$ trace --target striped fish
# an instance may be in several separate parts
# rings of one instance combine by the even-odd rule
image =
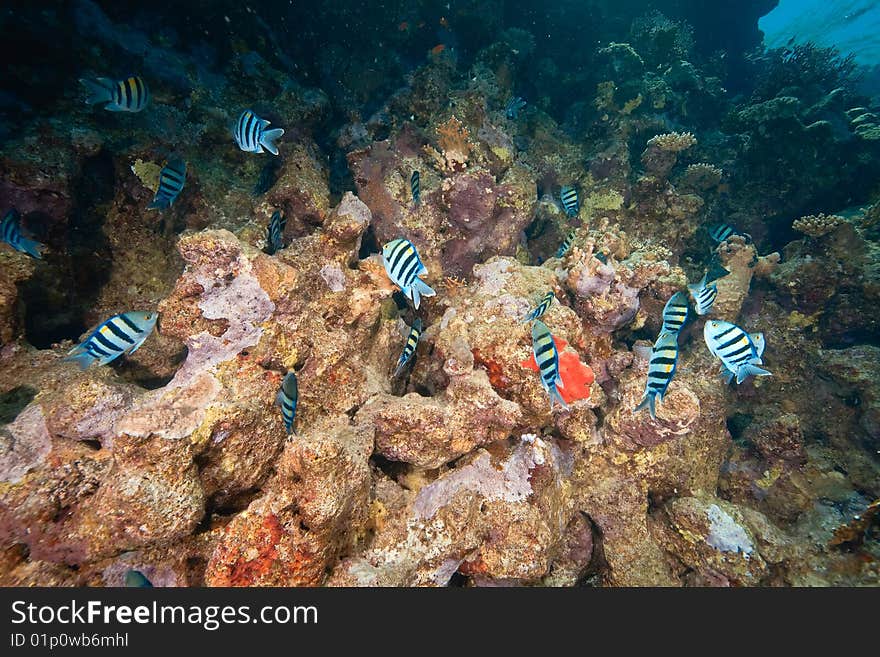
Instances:
[[[768,376],[772,373],[756,366],[762,364],[762,357],[764,346],[763,334],[758,341],[761,346],[760,354],[754,341],[743,329],[729,322],[716,320],[709,320],[704,327],[704,338],[710,353],[720,359],[725,370],[731,373],[731,379],[735,376],[738,385],[750,376]]]
[[[83,369],[87,369],[94,361],[103,366],[123,354],[132,354],[140,347],[154,329],[158,316],[155,312],[126,312],[112,317],[99,326],[80,344],[72,349],[64,360],[77,363]]]
[[[766,346],[766,342],[763,333],[756,333],[748,335],[755,349],[756,355],[758,359],[755,364],[763,364],[763,356]],[[735,373],[722,364],[722,378],[726,384],[730,384],[735,377]]]
[[[696,314],[701,316],[709,313],[717,296],[717,285],[714,283],[708,284],[708,271],[698,284],[687,285],[689,292],[694,301]]]
[[[298,399],[298,382],[295,373],[291,370],[285,376],[276,397],[276,402],[280,407],[283,420],[287,434],[290,435],[294,433],[294,425],[296,410]]]
[[[411,179],[410,181],[411,187],[411,191],[414,204],[417,205],[420,203],[420,174],[418,170],[414,170],[411,175]]]
[[[245,110],[240,116],[233,130],[234,139],[241,150],[245,152],[264,153],[264,148],[274,155],[278,155],[278,148],[274,142],[284,134],[284,130],[279,128],[266,130],[270,122],[259,117],[250,110]]]
[[[687,320],[689,311],[687,297],[683,292],[678,291],[668,300],[664,307],[663,314],[663,325],[661,333],[669,332],[677,334]]]
[[[154,586],[147,577],[141,572],[137,570],[131,569],[126,572],[124,580],[125,582],[125,586],[131,588],[151,588]]]
[[[539,320],[535,320],[531,330],[534,356],[540,371],[542,387],[549,393],[551,409],[552,410],[554,401],[558,401],[561,406],[567,410],[567,405],[559,392],[564,386],[559,370],[559,360],[558,351],[552,336],[547,326]]]
[[[182,190],[184,186],[186,178],[186,164],[181,158],[175,158],[171,160],[161,169],[159,179],[159,185],[154,199],[147,209],[161,209],[170,208]]]
[[[560,258],[564,257],[570,249],[576,236],[576,231],[572,230],[567,236],[562,244],[557,251],[555,257]]]
[[[549,291],[542,299],[538,306],[529,313],[522,321],[523,323],[535,320],[541,317],[551,305],[555,295],[553,291]]]
[[[282,248],[282,243],[283,235],[286,225],[286,218],[280,210],[276,210],[273,214],[267,227],[267,231],[265,252],[270,255],[273,255]]]
[[[712,240],[717,243],[721,243],[728,239],[731,235],[735,234],[734,228],[728,224],[724,223],[721,223],[714,226],[709,229],[709,235]]]
[[[562,186],[560,193],[560,199],[566,214],[570,217],[574,217],[578,215],[579,211],[579,198],[577,189],[571,186]]]
[[[116,112],[139,112],[146,106],[150,98],[150,94],[146,84],[140,76],[133,76],[122,80],[116,81],[106,78],[98,78],[94,80],[84,79],[79,80],[86,88],[89,94],[86,103],[90,104],[105,103],[104,109]]]
[[[409,241],[402,238],[398,238],[384,245],[382,253],[383,264],[390,280],[396,285],[400,287],[403,294],[412,300],[415,309],[419,308],[421,296],[430,297],[436,295],[435,291],[419,278],[420,275],[427,273],[427,269],[421,261],[415,246]]]
[[[519,111],[527,105],[526,101],[520,97],[515,97],[508,102],[505,108],[505,114],[508,119],[514,120],[518,118]]]
[[[422,322],[420,318],[416,318],[411,328],[403,351],[397,362],[397,366],[393,376],[398,376],[405,366],[413,356],[417,347],[423,328]]]
[[[0,242],[5,242],[11,246],[16,250],[26,254],[36,259],[42,259],[42,249],[46,247],[43,244],[27,238],[23,234],[20,225],[20,214],[15,208],[11,208],[6,214],[0,224]]]
[[[673,377],[676,369],[678,354],[677,333],[663,332],[654,343],[648,370],[648,376],[645,393],[642,400],[633,412],[637,412],[648,407],[651,418],[656,420],[655,405],[657,399],[662,400]]]

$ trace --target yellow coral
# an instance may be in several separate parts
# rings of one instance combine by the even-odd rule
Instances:
[[[590,193],[583,202],[582,207],[586,209],[588,216],[594,216],[599,211],[611,211],[618,210],[623,206],[624,200],[623,196],[616,190],[612,189],[605,191]]]
[[[810,327],[813,331],[817,330],[817,324],[822,311],[820,311],[811,315],[805,315],[795,310],[790,313],[788,317],[788,323],[791,327],[805,329]]]
[[[648,140],[647,145],[656,147],[664,151],[677,153],[685,150],[697,144],[697,140],[693,134],[689,132],[683,133],[671,132],[657,135]]]
[[[150,162],[146,162],[141,159],[137,159],[131,167],[132,172],[139,178],[143,185],[155,193],[158,189],[160,172],[162,167],[156,163]]]
[[[625,115],[629,115],[642,104],[643,100],[643,96],[639,93],[638,96],[626,102],[622,108],[621,113]]]
[[[819,238],[831,232],[839,225],[846,221],[844,218],[836,215],[827,215],[821,213],[817,215],[809,215],[795,220],[792,225],[792,228],[813,238]]]
[[[616,90],[616,84],[612,81],[605,81],[597,84],[597,93],[595,101],[595,105],[599,111],[614,109],[614,94]]]

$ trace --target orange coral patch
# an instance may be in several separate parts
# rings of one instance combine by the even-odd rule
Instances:
[[[497,390],[502,390],[507,388],[510,384],[510,379],[505,373],[504,367],[498,362],[485,358],[481,353],[479,349],[473,349],[472,352],[476,363],[486,368],[489,380],[492,386]]]
[[[587,365],[581,362],[578,354],[574,350],[565,351],[568,344],[565,340],[554,336],[554,342],[559,353],[559,366],[560,374],[564,387],[559,390],[566,403],[571,403],[578,400],[590,398],[590,389],[595,379],[592,369]],[[520,365],[538,372],[540,371],[533,352],[529,358],[521,362]]]

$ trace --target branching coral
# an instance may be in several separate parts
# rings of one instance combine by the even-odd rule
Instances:
[[[821,213],[817,215],[809,215],[795,220],[792,225],[792,228],[813,238],[819,238],[833,231],[839,225],[846,221],[844,218],[836,215],[828,215]]]
[[[704,191],[716,187],[720,183],[723,171],[719,168],[707,163],[690,164],[686,169],[681,179],[681,183],[685,186],[690,188]]]
[[[641,160],[647,171],[656,178],[665,179],[677,162],[678,154],[688,149],[697,143],[695,136],[689,132],[684,133],[672,132],[653,136],[647,143],[647,147],[641,156]]]
[[[679,153],[697,144],[697,140],[693,134],[689,132],[682,133],[674,132],[657,135],[648,140],[647,145],[650,147],[654,147],[667,152]]]
[[[436,161],[445,172],[460,171],[466,168],[472,147],[468,139],[469,134],[467,129],[458,118],[453,115],[444,123],[437,127],[438,141],[440,152],[431,147],[426,147],[425,151]]]

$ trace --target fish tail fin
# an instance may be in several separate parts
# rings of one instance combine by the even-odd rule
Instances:
[[[107,78],[98,78],[94,80],[88,79],[81,79],[80,81],[86,88],[89,95],[86,99],[86,104],[94,104],[112,101],[113,97],[113,81]]]
[[[36,259],[42,259],[42,250],[46,247],[41,243],[21,236],[17,243],[20,250],[25,253]]]
[[[742,365],[737,369],[736,376],[737,385],[741,383],[750,376],[771,376],[771,372],[758,367],[752,363],[747,363]]]
[[[734,373],[726,369],[721,375],[722,379],[726,385],[729,385],[732,381],[734,377]]]
[[[86,370],[91,364],[97,360],[95,356],[88,352],[84,351],[79,351],[75,348],[69,355],[64,358],[64,362],[74,362],[79,366],[81,370]]]
[[[556,401],[562,406],[564,410],[570,410],[569,407],[561,395],[557,386],[558,385],[552,385],[548,387],[548,391],[550,398],[551,411],[553,406],[554,401]]]
[[[275,141],[281,137],[284,133],[284,129],[278,128],[264,131],[260,139],[260,144],[265,147],[268,151],[274,155],[278,155],[279,152]]]
[[[637,405],[633,411],[635,413],[644,409],[644,408],[648,408],[650,415],[652,419],[656,420],[655,409],[655,403],[656,395],[652,394],[645,394],[641,402]]]
[[[395,371],[392,378],[397,377],[404,369],[408,361],[404,361],[403,358],[398,358],[397,365]]]
[[[419,278],[415,278],[415,279],[412,285],[412,289],[417,289],[422,296],[429,297],[436,296],[436,291]]]

